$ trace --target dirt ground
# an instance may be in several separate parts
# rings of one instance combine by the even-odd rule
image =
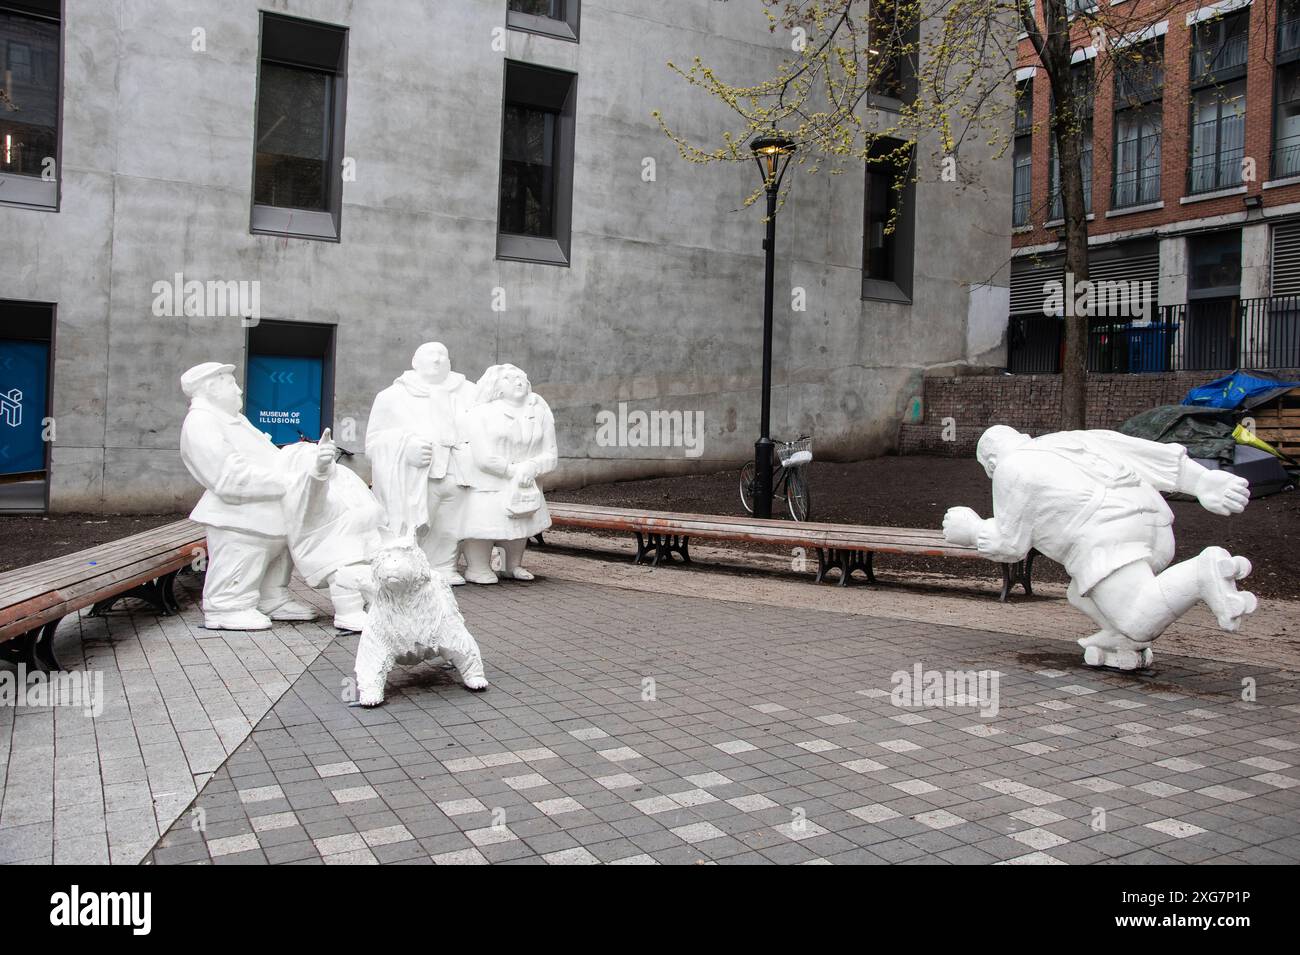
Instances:
[[[813,462],[810,477],[813,520],[886,526],[940,527],[945,508],[958,504],[970,506],[986,516],[991,510],[990,483],[975,460],[931,457],[885,457],[847,464]],[[1250,558],[1255,568],[1246,586],[1262,597],[1300,599],[1300,493],[1291,492],[1254,500],[1242,515],[1226,518],[1209,514],[1193,502],[1173,501],[1179,560],[1188,557],[1215,543]],[[119,515],[61,514],[46,516],[0,516],[0,572],[133,534],[184,517],[178,514]],[[546,493],[551,500],[701,513],[742,515],[736,469],[712,474],[614,483]],[[879,554],[875,561],[878,575],[919,572],[988,578],[991,570],[980,562]],[[1035,579],[1066,582],[1062,568],[1044,558],[1035,563]]]
[[[991,484],[974,459],[910,456],[881,458],[845,464],[813,462],[810,475],[813,521],[876,525],[939,528],[947,506],[968,505],[987,517],[991,512]],[[1231,517],[1214,516],[1192,501],[1173,501],[1178,560],[1193,556],[1205,547],[1216,544],[1249,558],[1255,569],[1245,585],[1261,597],[1300,599],[1300,492],[1290,492],[1253,500],[1243,514]],[[547,498],[557,501],[729,515],[743,515],[738,489],[738,469],[711,474],[595,485],[577,490],[548,492]],[[878,554],[874,562],[878,576],[915,571],[987,578],[991,570],[981,562]],[[1034,579],[1068,582],[1062,568],[1051,561],[1039,558],[1034,565]]]

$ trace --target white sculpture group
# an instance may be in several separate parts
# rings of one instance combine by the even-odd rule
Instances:
[[[447,348],[436,342],[419,346],[408,370],[375,398],[364,442],[373,477],[373,494],[359,476],[335,463],[337,451],[327,428],[319,441],[278,448],[243,416],[233,365],[207,362],[185,371],[180,383],[191,404],[180,439],[182,461],[206,490],[190,517],[207,526],[208,564],[202,600],[206,628],[262,631],[277,621],[314,620],[315,610],[291,599],[287,587],[294,566],[312,587],[329,587],[338,629],[362,632],[356,666],[361,705],[382,703],[386,675],[394,664],[441,658],[456,667],[468,689],[486,688],[479,648],[463,622],[450,586],[498,583],[490,560],[494,545],[504,550],[503,575],[513,579],[533,579],[521,564],[527,539],[551,526],[538,479],[558,464],[554,418],[521,369],[508,364],[490,366],[476,384],[451,369]],[[1132,670],[1150,665],[1154,639],[1198,601],[1207,603],[1222,629],[1234,632],[1257,605],[1254,595],[1235,586],[1252,570],[1249,561],[1216,546],[1174,566],[1173,515],[1160,492],[1186,492],[1215,514],[1240,514],[1250,498],[1245,479],[1196,464],[1181,445],[1151,442],[1108,431],[1061,432],[1035,439],[1000,424],[985,431],[976,454],[993,483],[994,516],[985,520],[968,507],[951,507],[943,520],[945,538],[999,562],[1021,561],[1034,549],[1064,565],[1071,578],[1066,598],[1095,622],[1099,631],[1080,640],[1086,665]],[[467,562],[464,578],[457,570],[461,553]]]
[[[329,587],[337,629],[362,632],[355,672],[362,706],[381,703],[387,673],[393,665],[440,657],[455,666],[468,689],[487,688],[479,648],[464,624],[449,585],[465,583],[496,584],[490,556],[494,545],[505,551],[504,575],[517,580],[533,579],[521,565],[527,539],[551,526],[538,479],[558,464],[552,411],[514,365],[492,365],[477,384],[451,369],[447,348],[436,342],[419,346],[409,369],[375,397],[364,444],[372,470],[373,492],[357,474],[336,464],[337,450],[327,428],[319,441],[278,448],[241,414],[241,392],[229,363],[205,362],[183,373],[180,384],[191,405],[181,432],[181,459],[205,491],[190,518],[207,526],[207,571],[203,593],[204,626],[213,630],[265,630],[275,621],[315,620],[315,609],[291,599],[286,585],[295,566],[311,587]],[[468,566],[463,579],[456,568],[462,549]]]
[[[1153,442],[1103,430],[1054,433],[1034,439],[1007,426],[989,427],[977,444],[977,458],[993,482],[993,517],[983,520],[966,506],[948,509],[943,522],[945,537],[953,543],[976,546],[983,557],[1002,562],[1022,561],[1033,548],[1064,566],[1071,578],[1066,598],[1101,629],[1079,640],[1086,665],[1132,670],[1151,665],[1153,640],[1200,600],[1208,605],[1222,630],[1237,631],[1243,616],[1256,610],[1256,597],[1235,584],[1251,572],[1249,560],[1210,546],[1195,557],[1170,566],[1174,554],[1173,515],[1160,492],[1180,492],[1194,496],[1210,512],[1222,515],[1241,513],[1250,499],[1247,480],[1227,472],[1208,469],[1191,460],[1182,445]]]

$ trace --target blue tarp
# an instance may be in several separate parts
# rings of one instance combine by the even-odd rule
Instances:
[[[1300,387],[1300,382],[1285,381],[1267,372],[1238,369],[1229,375],[1190,390],[1181,403],[1185,405],[1226,409],[1249,409],[1293,388]]]

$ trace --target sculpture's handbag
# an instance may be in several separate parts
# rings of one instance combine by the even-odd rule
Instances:
[[[542,494],[539,487],[534,483],[526,487],[515,486],[513,493],[506,506],[506,513],[512,517],[522,517],[534,513],[542,504]]]

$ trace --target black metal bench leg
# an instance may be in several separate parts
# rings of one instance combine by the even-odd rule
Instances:
[[[532,536],[534,540],[538,546],[546,546],[546,542],[544,540],[542,531]]]
[[[689,546],[689,536],[682,536],[678,551],[684,563],[690,563],[691,561],[688,548]]]
[[[1026,596],[1033,596],[1031,580],[1033,561],[1038,552],[1032,548],[1025,559],[1017,562],[1000,564],[1003,577],[1002,586],[999,600],[1005,603],[1009,598],[1013,587],[1017,584],[1021,585]]]
[[[815,583],[819,583],[823,582],[828,565],[827,561],[826,550],[822,548],[816,548],[818,563],[815,579]]]
[[[16,664],[29,664],[33,659],[31,646],[34,642],[38,631],[27,631],[12,638],[0,644],[0,661]]]
[[[40,628],[31,644],[32,661],[39,668],[49,672],[63,670],[54,652],[53,643],[56,631],[62,618],[46,624]]]
[[[637,544],[637,552],[634,559],[634,564],[640,564],[647,555],[647,550],[645,540],[641,531],[634,532]]]
[[[169,615],[179,613],[181,608],[176,597],[174,588],[175,580],[180,570],[164,575],[159,581],[160,595]]]

